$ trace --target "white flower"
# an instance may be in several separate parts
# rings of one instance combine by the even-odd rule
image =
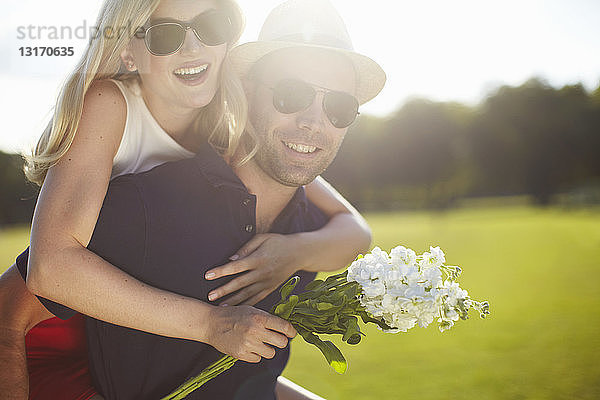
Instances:
[[[441,287],[440,292],[441,296],[446,298],[445,303],[449,306],[456,307],[459,299],[463,300],[468,297],[468,292],[460,288],[457,282],[449,281],[448,280],[443,283],[442,289]]]
[[[422,300],[425,296],[425,288],[421,286],[417,285],[413,286],[409,286],[405,293],[405,296],[413,301],[418,301]]]
[[[446,261],[444,252],[441,250],[439,246],[435,247],[435,248],[430,246],[430,252],[433,257],[438,261],[440,266],[446,262]]]
[[[401,282],[402,277],[403,277],[398,267],[392,266],[392,267],[387,269],[386,273],[385,278],[386,285],[393,286],[399,282]]]
[[[406,275],[405,276],[406,283],[410,286],[414,286],[418,285],[422,281],[422,277],[417,266],[408,266]]]
[[[386,319],[386,323],[391,326],[403,332],[407,332],[407,330],[413,328],[416,323],[416,319],[408,314],[395,314],[390,321]]]
[[[422,271],[422,279],[426,281],[426,286],[430,287],[435,288],[439,287],[442,283],[442,270],[438,267],[432,267],[426,268]]]
[[[382,280],[373,280],[366,283],[362,285],[363,292],[366,297],[377,297],[382,296],[386,293],[386,289],[385,285]]]
[[[397,246],[390,251],[390,257],[393,264],[398,265],[412,265],[416,263],[416,259],[417,257],[415,252],[411,249],[406,248],[402,246]]]
[[[425,327],[437,320],[441,331],[449,329],[460,319],[460,315],[470,308],[472,304],[467,292],[459,287],[457,282],[450,280],[442,281],[442,269],[448,272],[448,267],[444,266],[446,260],[444,252],[438,247],[430,247],[430,251],[418,256],[413,250],[397,245],[389,254],[377,247],[370,253],[352,263],[348,270],[348,281],[356,281],[361,287],[360,301],[368,313],[377,318],[381,318],[393,329],[389,332],[405,332],[415,326]],[[450,277],[455,279],[458,274]]]
[[[438,319],[439,324],[439,328],[441,332],[444,332],[446,330],[450,329],[454,324],[454,322],[450,320],[444,320],[440,318],[441,319]]]
[[[388,264],[389,262],[389,257],[387,253],[379,248],[380,247],[376,247],[371,251],[372,252],[364,256],[365,261],[369,263],[370,264]]]
[[[434,267],[438,267],[442,266],[445,261],[445,256],[443,252],[439,247],[430,247],[430,252],[423,253],[419,262],[419,266],[423,268]]]
[[[450,309],[445,312],[445,315],[446,319],[449,319],[453,321],[458,321],[459,317],[459,315],[454,309]]]

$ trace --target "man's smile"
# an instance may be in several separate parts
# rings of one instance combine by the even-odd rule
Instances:
[[[283,143],[289,148],[299,153],[314,153],[314,152],[319,149],[315,146],[301,144],[297,143],[289,142],[284,141]]]

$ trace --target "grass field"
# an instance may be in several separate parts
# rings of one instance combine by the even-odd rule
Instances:
[[[442,334],[434,326],[427,329],[416,328],[408,333],[387,335],[369,327],[364,330],[367,336],[358,346],[339,345],[349,362],[348,373],[339,375],[329,369],[318,350],[294,339],[291,360],[284,373],[286,377],[329,399],[600,399],[600,212],[596,210],[563,211],[556,209],[537,209],[521,206],[461,209],[445,213],[405,213],[371,214],[367,216],[375,234],[374,243],[386,250],[400,243],[419,252],[427,250],[429,245],[440,245],[445,252],[448,264],[459,264],[463,269],[461,284],[473,298],[490,300],[492,316],[482,321],[474,314],[469,321],[461,321],[451,330]],[[0,231],[0,265],[9,266],[27,241],[27,230]]]

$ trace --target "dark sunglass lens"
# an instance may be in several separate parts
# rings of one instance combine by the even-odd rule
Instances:
[[[185,37],[185,30],[180,26],[176,24],[165,23],[153,26],[147,30],[145,39],[148,47],[151,52],[156,55],[166,55],[175,52],[180,46],[182,44]]]
[[[228,42],[232,39],[233,29],[230,19],[225,13],[217,11],[208,11],[197,16],[192,23],[193,28],[201,41],[205,44],[211,46],[221,45],[222,44]]]
[[[280,112],[288,114],[297,112],[308,108],[312,102],[316,93],[311,86],[301,81],[293,80],[284,80],[279,82],[274,89],[273,100],[274,107]]]
[[[349,94],[340,92],[328,92],[324,97],[323,105],[325,113],[326,113],[333,126],[340,128],[344,128],[352,124],[358,113],[358,107],[359,105],[357,99]]]

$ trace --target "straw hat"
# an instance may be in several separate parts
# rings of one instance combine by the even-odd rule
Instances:
[[[257,41],[246,43],[233,48],[230,53],[232,64],[240,76],[245,76],[256,62],[264,56],[276,50],[294,47],[309,47],[328,50],[345,55],[352,63],[356,72],[357,81],[356,96],[360,104],[364,103],[375,97],[382,89],[386,80],[385,72],[375,61],[368,57],[354,52],[352,43],[343,20],[328,0],[289,0],[275,8],[269,15],[263,25]]]

